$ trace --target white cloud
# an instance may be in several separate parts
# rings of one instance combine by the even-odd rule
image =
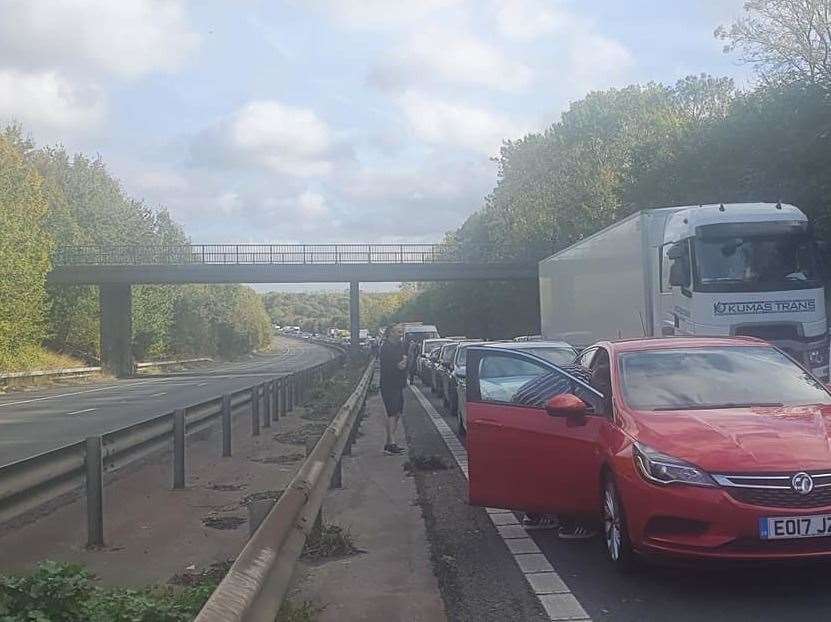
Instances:
[[[587,90],[601,86],[605,86],[604,82],[607,77],[622,75],[634,62],[632,54],[625,46],[614,40],[595,33],[588,34],[575,40],[569,50],[570,68],[574,79]]]
[[[527,128],[507,117],[499,115],[485,109],[439,100],[411,90],[400,97],[399,101],[415,136],[422,141],[433,144],[448,144],[477,151],[489,155],[496,155],[504,139],[518,138],[526,132]]]
[[[82,74],[103,73],[132,78],[156,71],[174,71],[198,48],[199,36],[188,27],[183,0],[7,0],[3,4],[3,16],[0,22],[0,64],[19,68],[40,69],[60,69]]]
[[[72,132],[89,128],[98,124],[105,116],[106,106],[104,96],[100,89],[93,85],[82,86],[67,80],[54,72],[26,73],[13,70],[0,70],[0,121],[16,120],[22,122],[27,128],[48,133],[59,132]]]
[[[329,127],[310,109],[289,106],[273,100],[263,100],[249,103],[225,119],[195,138],[191,147],[192,159],[199,164],[214,164],[264,168],[274,172],[296,177],[326,176],[331,170],[335,151]]]
[[[496,6],[496,22],[497,30],[504,36],[520,40],[533,40],[543,35],[548,34],[573,26],[575,21],[571,14],[557,7],[551,2],[544,2],[540,0],[499,0]]]
[[[409,26],[438,11],[463,4],[465,0],[317,0],[316,3],[328,14],[349,27],[371,29],[396,27],[400,25]]]
[[[534,74],[526,64],[508,58],[504,51],[485,42],[471,34],[448,29],[431,28],[414,32],[407,43],[394,52],[391,59],[376,66],[372,77],[376,83],[385,88],[406,87],[411,84],[421,85],[436,82],[460,85],[475,85],[503,91],[517,91],[529,85]]]
[[[239,195],[235,192],[225,192],[218,196],[215,202],[216,206],[220,213],[226,216],[231,215],[239,211],[241,207],[241,200]]]
[[[322,217],[328,214],[325,197],[318,193],[307,190],[297,197],[297,203],[300,213],[304,219],[313,219]]]
[[[552,45],[560,47],[564,51],[558,60],[548,64],[547,69],[555,72],[560,81],[571,83],[572,90],[578,93],[595,88],[607,87],[610,78],[623,76],[634,62],[632,53],[620,42],[602,33],[598,28],[596,22],[570,10],[564,3],[539,0],[498,0],[494,5],[494,18],[497,32],[504,37],[522,44],[539,39],[544,36],[548,37]]]

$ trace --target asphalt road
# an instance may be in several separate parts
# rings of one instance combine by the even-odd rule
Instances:
[[[608,620],[619,622],[697,622],[702,620],[735,621],[813,621],[831,619],[831,590],[824,588],[827,563],[798,566],[779,565],[709,568],[685,568],[645,565],[628,575],[617,573],[605,559],[599,538],[586,542],[562,542],[552,532],[530,532],[530,536],[593,621]],[[496,528],[481,520],[484,510],[467,506],[465,477],[454,467],[452,479],[444,482],[438,495],[429,484],[420,486],[430,499],[428,535],[434,547],[434,563],[451,620],[537,620],[522,594],[531,594],[526,585],[516,583],[518,570],[513,560],[493,550],[506,547],[494,538]],[[442,453],[444,445],[424,409],[409,391],[404,411],[411,450]],[[495,615],[476,609],[465,596],[477,595],[487,602],[491,594],[503,592],[506,585],[511,585],[514,612],[502,610]],[[451,428],[457,431],[457,424],[425,387],[418,386]],[[454,557],[449,580],[441,580],[447,573],[442,554]],[[462,553],[454,552],[460,542],[466,544]],[[425,424],[413,425],[419,419]]]
[[[327,360],[333,356],[333,351],[323,346],[277,336],[272,352],[256,354],[243,361],[213,365],[185,372],[64,386],[28,392],[15,392],[0,397],[0,466],[80,440],[85,437],[113,430],[183,407],[252,385],[256,383]]]

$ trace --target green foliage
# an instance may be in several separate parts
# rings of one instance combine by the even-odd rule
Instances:
[[[174,590],[168,587],[139,590],[102,588],[95,585],[91,574],[78,565],[47,561],[40,564],[31,575],[0,576],[0,622],[187,622],[193,619],[212,593],[220,578],[206,575],[193,585]]]
[[[186,235],[165,210],[153,210],[127,195],[100,158],[90,159],[82,155],[71,156],[61,147],[36,148],[19,126],[10,126],[0,134],[0,223],[0,261],[4,267],[4,278],[0,284],[0,369],[15,370],[30,367],[42,358],[41,345],[94,362],[99,355],[99,307],[97,287],[44,286],[52,247],[92,244],[111,245],[171,245],[188,243]],[[268,346],[270,339],[269,321],[258,295],[246,288],[156,286],[146,285],[133,287],[133,353],[139,361],[185,354],[220,356],[234,356]],[[195,315],[200,321],[195,324],[188,323]]]
[[[302,293],[270,292],[263,295],[264,304],[273,324],[281,326],[300,326],[303,331],[323,333],[330,328],[349,329],[349,312],[348,289],[343,292],[322,292]],[[403,288],[396,292],[360,293],[360,304],[361,327],[374,331],[387,324],[390,316],[408,299],[414,294],[409,288]]]
[[[85,619],[86,605],[94,590],[92,576],[80,566],[47,561],[40,564],[32,575],[0,576],[0,622],[75,622]]]
[[[215,286],[193,285],[182,288],[182,294],[173,301],[171,344],[175,351],[185,354],[203,354],[228,358],[258,349],[265,349],[270,345],[271,329],[269,317],[261,297],[248,287],[236,285],[219,285]]]
[[[45,278],[50,265],[49,256],[53,244],[43,227],[47,211],[47,201],[43,186],[43,179],[25,159],[24,153],[14,141],[14,137],[8,134],[0,136],[0,238],[0,264],[3,268],[3,277],[0,281],[0,368],[7,367],[20,359],[29,357],[33,348],[37,348],[45,334]]]

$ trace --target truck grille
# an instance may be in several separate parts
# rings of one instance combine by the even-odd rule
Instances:
[[[736,329],[735,335],[755,337],[768,341],[783,340],[799,340],[796,326],[789,324],[761,324],[759,325],[741,326]]]

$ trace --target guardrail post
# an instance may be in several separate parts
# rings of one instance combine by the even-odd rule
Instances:
[[[277,380],[274,380],[271,384],[272,395],[273,399],[272,414],[273,420],[275,421],[279,420],[280,413],[279,412],[279,385]]]
[[[259,401],[259,385],[254,385],[251,389],[251,428],[252,436],[259,436],[260,434]]]
[[[263,401],[263,427],[270,428],[271,426],[271,391],[269,383],[263,383],[262,385]]]
[[[293,410],[295,401],[295,394],[296,376],[293,374],[288,377],[288,411],[289,413]]]
[[[280,378],[277,385],[278,395],[278,417],[286,416],[286,407],[287,403],[286,400],[287,394],[286,382],[285,378]]]
[[[173,450],[173,489],[185,489],[185,409],[178,409],[174,411],[173,424],[173,439],[174,443]]]
[[[231,410],[231,398],[230,394],[224,394],[222,397],[222,453],[223,457],[230,457],[232,454],[232,433]]]
[[[101,436],[86,437],[85,446],[85,459],[86,477],[85,481],[86,495],[87,541],[87,547],[104,546],[103,521],[103,484],[102,441]]]

